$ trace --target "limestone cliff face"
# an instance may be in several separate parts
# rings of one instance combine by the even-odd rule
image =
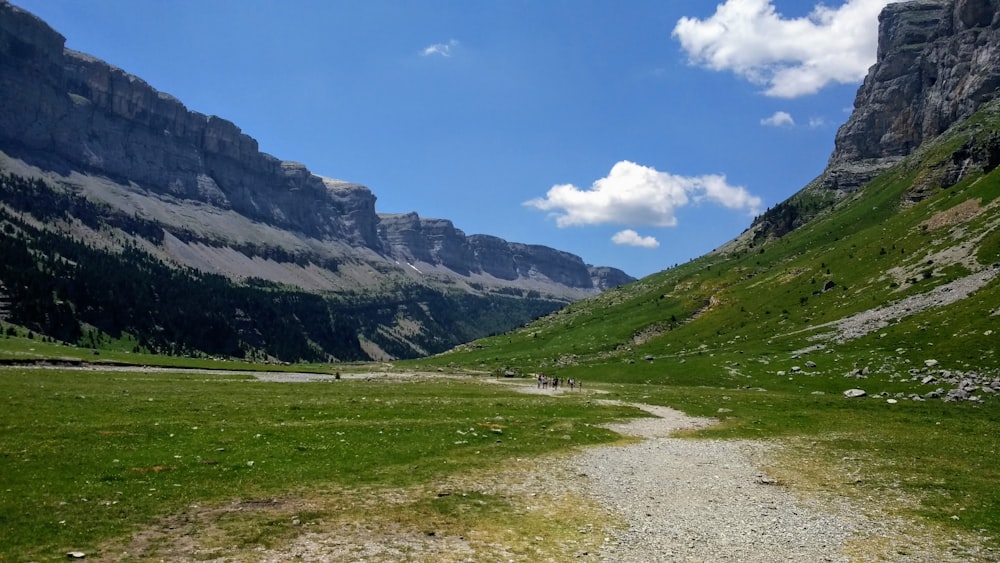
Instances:
[[[385,249],[397,260],[409,263],[421,263],[444,267],[463,276],[481,274],[508,281],[542,279],[571,288],[597,291],[624,284],[635,279],[614,268],[588,266],[578,256],[543,246],[514,243],[489,235],[466,235],[448,220],[420,218],[416,213],[380,216],[379,232]]]
[[[829,167],[823,178],[824,187],[850,191],[855,189],[887,165],[907,155],[923,142],[942,133],[951,125],[966,118],[1000,93],[1000,0],[917,0],[890,4],[882,12],[879,19],[879,43],[877,60],[858,92],[851,117],[838,131]]]
[[[443,267],[445,275],[466,276],[481,274],[505,282],[541,280],[551,294],[579,296],[634,280],[617,269],[594,269],[574,255],[542,247],[521,245],[482,235],[468,237],[448,220],[422,219],[414,213],[379,216],[375,211],[376,196],[364,186],[314,176],[303,164],[284,161],[259,151],[258,143],[228,120],[191,111],[175,98],[157,90],[139,78],[88,55],[65,49],[65,38],[35,16],[5,1],[0,0],[0,149],[46,170],[71,171],[108,177],[122,186],[172,202],[175,208],[189,203],[242,217],[312,241],[335,242],[339,252],[355,252],[357,256],[336,256],[357,263],[372,263],[377,271],[391,271],[384,261],[419,262]],[[179,213],[158,215],[176,217],[177,224],[165,224],[163,228],[187,230]],[[212,239],[212,243],[238,247],[245,241]],[[254,245],[281,246],[280,242],[253,240]],[[240,271],[233,276],[263,275],[267,272]],[[184,255],[173,256],[184,263]]]
[[[473,256],[464,233],[447,220],[431,219],[422,219],[416,213],[398,214],[386,214],[380,215],[379,233],[385,247],[395,259],[409,263],[439,264],[459,274],[466,275],[470,273]]]
[[[322,239],[337,239],[368,246],[378,246],[373,194],[364,187],[340,185],[334,191],[300,164],[282,161],[259,151],[257,142],[227,120],[190,111],[181,102],[166,94],[159,92],[140,79],[91,56],[64,49],[64,38],[36,17],[5,2],[0,7],[0,144],[34,157],[47,159],[50,166],[63,166],[95,172],[137,184],[145,190],[234,210],[252,219]],[[341,220],[351,215],[351,222]]]

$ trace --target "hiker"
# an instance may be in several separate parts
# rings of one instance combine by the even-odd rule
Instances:
[[[574,390],[575,386],[575,380],[574,378],[570,378],[568,382],[569,382],[569,384],[571,391]]]

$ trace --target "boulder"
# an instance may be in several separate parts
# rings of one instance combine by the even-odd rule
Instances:
[[[971,396],[969,392],[962,389],[952,389],[947,392],[943,399],[946,402],[957,402],[961,401],[968,400]]]

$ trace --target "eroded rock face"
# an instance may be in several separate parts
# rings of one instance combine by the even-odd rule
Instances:
[[[942,133],[951,125],[970,116],[985,103],[995,98],[1000,90],[1000,0],[918,0],[889,4],[880,15],[878,57],[857,94],[852,115],[838,132],[824,183],[825,187],[850,191],[864,183],[883,167],[907,155],[923,142]]]
[[[197,202],[243,215],[255,221],[321,241],[335,241],[365,251],[363,260],[383,260],[440,265],[459,276],[485,274],[505,281],[542,279],[558,295],[559,287],[597,291],[634,280],[618,269],[589,267],[577,256],[542,246],[523,245],[484,235],[467,236],[447,220],[420,218],[416,213],[379,216],[375,210],[376,196],[365,186],[318,177],[301,164],[281,160],[259,151],[258,143],[230,121],[188,110],[179,100],[150,86],[139,78],[91,56],[65,49],[65,38],[34,15],[0,0],[0,148],[48,170],[79,171],[108,177],[120,183],[172,200]]]
[[[415,213],[380,215],[379,233],[386,249],[395,259],[409,263],[420,262],[444,266],[462,275],[468,275],[473,269],[474,257],[464,232],[454,227],[452,221],[437,219],[424,219]]]
[[[334,192],[301,164],[285,162],[259,151],[257,142],[228,120],[189,111],[182,103],[136,77],[91,56],[64,49],[64,38],[36,17],[4,1],[0,7],[0,144],[36,160],[44,160],[46,167],[60,166],[93,172],[136,183],[145,190],[234,210],[255,220],[323,239],[337,239],[378,247],[373,194],[359,186]]]
[[[462,275],[483,274],[510,281],[521,279],[544,279],[570,288],[600,291],[634,281],[631,277],[616,268],[587,266],[579,256],[543,246],[514,243],[488,235],[466,235],[448,220],[420,218],[416,213],[380,215],[379,233],[385,248],[396,260],[412,263],[420,262],[442,266]]]
[[[616,268],[597,266],[588,266],[593,283],[593,287],[599,290],[605,290],[620,286],[636,280],[624,272]]]

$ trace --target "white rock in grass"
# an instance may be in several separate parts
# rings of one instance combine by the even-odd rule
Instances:
[[[867,396],[867,393],[863,389],[852,388],[854,389],[849,389],[843,392],[843,396],[846,398],[858,398]]]

